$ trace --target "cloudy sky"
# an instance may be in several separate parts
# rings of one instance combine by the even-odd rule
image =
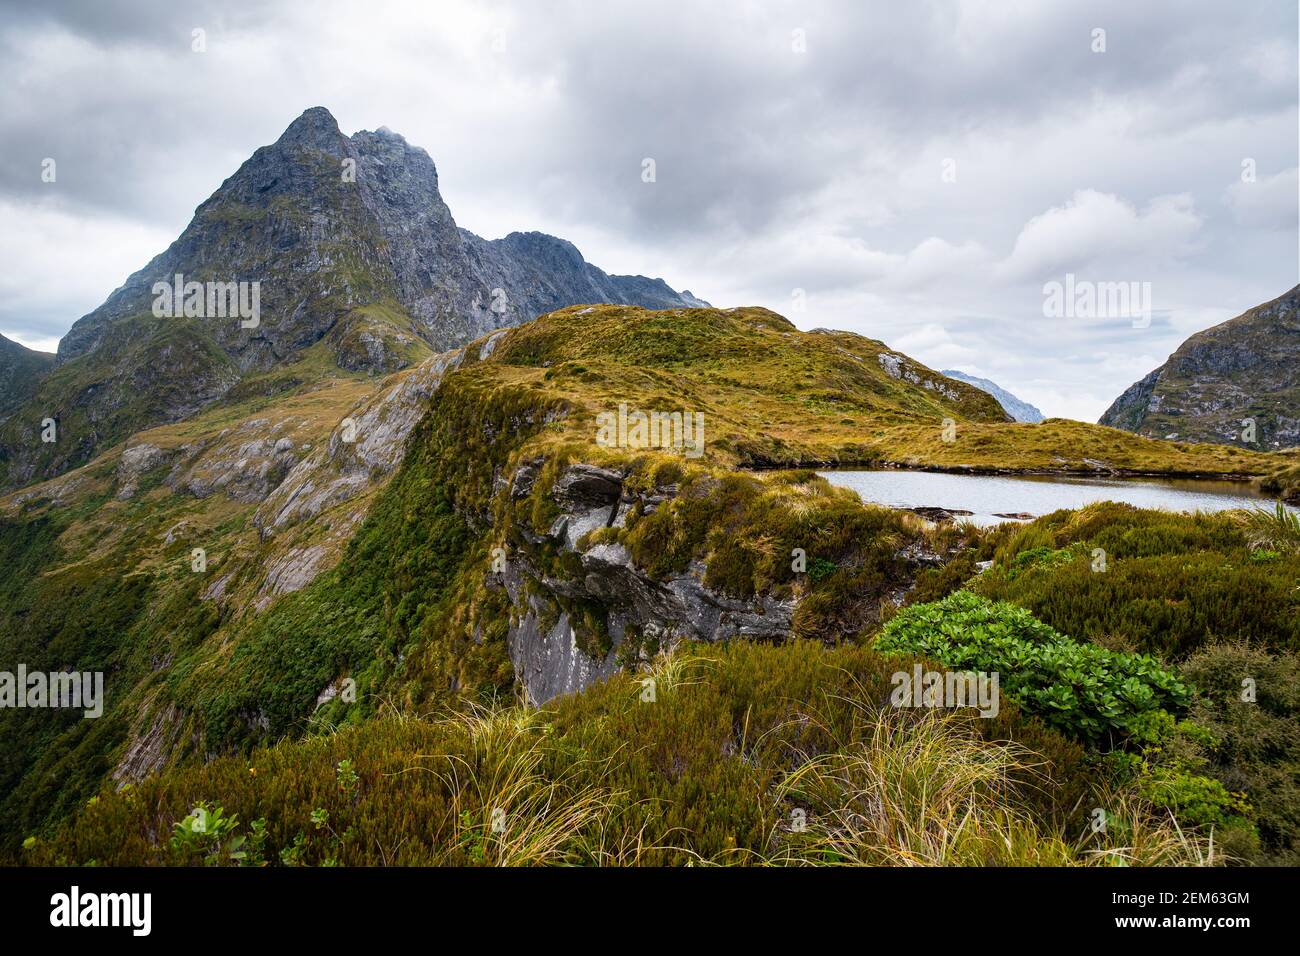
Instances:
[[[718,305],[764,304],[806,328],[833,326],[876,337],[936,368],[957,368],[991,378],[1050,414],[1094,420],[1122,389],[1160,363],[1188,335],[1283,293],[1298,281],[1297,3],[1172,0],[847,2],[385,2],[1,2],[0,9],[0,333],[44,349],[185,228],[195,208],[246,158],[310,105],[329,107],[346,133],[386,125],[430,152],[457,223],[489,238],[531,228],[566,237],[606,271],[657,275]],[[1069,273],[1086,282],[1150,282],[1152,319],[1045,317],[1043,285]],[[44,159],[56,160],[56,182],[41,180]],[[644,159],[654,159],[654,182],[643,182]]]

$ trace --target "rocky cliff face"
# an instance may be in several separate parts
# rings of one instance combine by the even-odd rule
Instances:
[[[455,350],[435,356],[405,374],[401,380],[365,400],[347,415],[348,429],[337,428],[324,445],[297,463],[261,504],[253,522],[264,539],[271,537],[277,530],[315,517],[324,511],[369,490],[379,478],[390,475],[402,461],[408,437],[446,373],[459,365],[464,352]]]
[[[1300,446],[1300,285],[1282,296],[1188,339],[1160,366],[1124,392],[1102,416],[1099,423],[1153,437],[1236,445],[1267,450]],[[1253,438],[1247,422],[1253,422]]]
[[[624,488],[624,472],[580,462],[567,467],[548,493],[560,511],[545,535],[525,535],[528,546],[516,549],[497,580],[507,591],[513,611],[507,638],[515,675],[530,701],[538,704],[558,695],[580,690],[624,667],[640,664],[645,647],[670,648],[682,640],[715,641],[737,638],[778,642],[790,637],[796,599],[763,593],[747,598],[734,597],[705,585],[705,562],[693,559],[685,571],[657,579],[637,564],[626,546],[616,542],[589,543],[586,536],[601,528],[623,528],[632,513],[650,514],[679,493],[673,483],[642,490]],[[598,608],[605,630],[598,641],[576,629],[570,607]],[[548,573],[534,550],[538,545],[552,547],[577,558],[569,573]],[[541,459],[521,466],[512,479],[512,494],[518,499],[531,492]],[[554,600],[562,603],[553,614]]]
[[[437,171],[429,155],[386,128],[344,136],[328,111],[318,107],[303,112],[274,144],[257,150],[197,211],[189,226],[169,248],[132,276],[97,309],[77,321],[59,345],[58,367],[0,433],[0,461],[5,462],[4,483],[13,488],[72,467],[143,426],[179,419],[224,396],[242,379],[281,367],[324,338],[340,368],[389,373],[412,363],[417,339],[425,353],[453,348],[499,327],[520,324],[552,309],[577,303],[609,302],[658,308],[699,304],[692,295],[676,293],[661,280],[607,275],[584,260],[573,244],[537,233],[517,233],[490,243],[459,228],[439,192]],[[177,315],[156,316],[154,283],[173,282],[178,274],[187,282],[235,284],[249,305],[256,287],[258,318],[218,313],[206,296],[199,314],[184,314],[184,302],[173,303]],[[47,416],[60,420],[58,443],[41,443],[34,428]]]

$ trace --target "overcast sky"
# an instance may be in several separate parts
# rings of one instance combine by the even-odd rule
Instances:
[[[876,337],[935,368],[956,368],[991,378],[1048,414],[1094,420],[1125,387],[1159,364],[1188,335],[1279,295],[1298,282],[1297,2],[1086,2],[635,2],[189,3],[177,1],[4,3],[0,5],[0,333],[50,351],[71,324],[175,238],[204,199],[251,154],[311,105],[330,108],[345,133],[386,125],[430,152],[457,223],[489,238],[532,228],[568,238],[605,271],[657,275],[720,306],[759,304],[781,312],[802,328],[833,327]],[[1125,318],[1045,318],[1043,285],[1070,273],[1083,280],[1149,282],[1154,313],[1148,328]],[[56,182],[42,182],[43,159],[57,161]],[[194,52],[193,30],[205,30],[206,52]],[[643,182],[644,159],[655,160],[655,182]]]

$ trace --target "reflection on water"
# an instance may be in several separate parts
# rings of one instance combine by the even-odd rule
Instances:
[[[819,472],[833,484],[854,489],[864,501],[902,508],[934,507],[971,512],[970,516],[958,515],[983,526],[1009,520],[997,515],[1026,514],[1037,517],[1062,508],[1075,509],[1094,502],[1109,500],[1128,503],[1138,507],[1190,512],[1276,506],[1274,500],[1255,492],[1249,483],[1233,481],[1128,479],[1052,476],[1001,476],[967,475],[901,470],[835,470]]]

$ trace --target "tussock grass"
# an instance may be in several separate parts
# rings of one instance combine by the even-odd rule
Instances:
[[[1129,790],[1105,787],[1098,796],[1096,809],[1104,812],[1104,829],[1085,833],[1078,842],[1077,849],[1084,861],[1091,865],[1112,866],[1217,866],[1232,862],[1217,843],[1215,831],[1199,832],[1184,828],[1171,812],[1154,807]]]
[[[1300,551],[1300,514],[1289,510],[1279,500],[1273,510],[1258,508],[1248,511],[1239,512],[1240,520],[1245,528],[1250,544],[1257,549],[1275,549],[1291,551]]]
[[[415,769],[437,774],[449,796],[450,842],[465,849],[473,861],[502,866],[578,863],[623,858],[624,849],[614,852],[604,847],[604,832],[595,825],[615,812],[614,796],[602,788],[583,784],[577,779],[585,774],[581,763],[575,763],[554,779],[543,773],[546,728],[538,711],[517,705],[503,708],[474,707],[466,714],[444,718],[442,726],[458,747],[454,751],[425,757],[417,754]]]
[[[812,755],[781,780],[776,791],[781,798],[808,810],[808,833],[794,833],[770,862],[810,865],[1065,865],[1076,857],[1062,837],[1043,833],[1029,816],[1009,803],[1009,785],[1013,776],[1031,777],[1036,769],[1034,754],[1012,742],[990,745],[958,721],[927,710],[919,719],[894,713],[873,712],[858,705],[855,720],[857,733],[827,754]]]

